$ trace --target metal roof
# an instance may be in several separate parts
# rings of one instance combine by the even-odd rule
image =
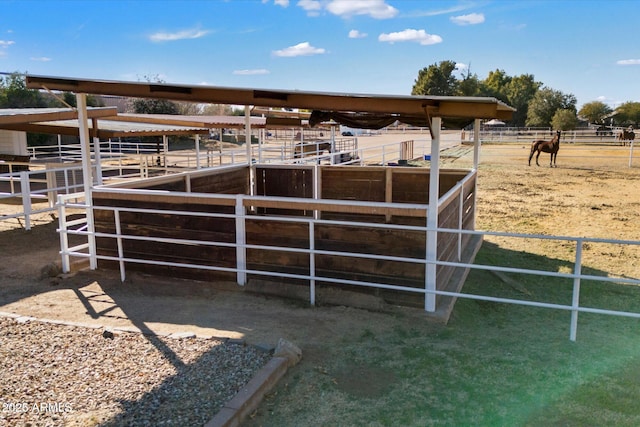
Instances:
[[[77,119],[78,113],[76,109],[68,108],[25,108],[21,109],[0,109],[0,124],[23,123],[42,121],[60,120]],[[113,107],[89,107],[87,113],[89,118],[106,117],[117,114],[117,108]]]
[[[122,137],[143,136],[182,135],[207,134],[209,130],[204,128],[170,125],[165,125],[146,123],[138,123],[124,122],[112,120],[95,120],[96,126],[94,130],[94,119],[87,121],[89,129],[90,136],[105,139]],[[66,135],[75,136],[79,136],[79,124],[78,120],[59,120],[57,121],[36,122],[30,123],[0,124],[0,128],[27,132]]]
[[[211,116],[189,115],[148,114],[121,113],[111,119],[124,122],[153,123],[159,124],[187,126],[212,129],[213,128],[244,128],[245,124],[245,116]],[[266,123],[266,119],[262,117],[251,117],[251,127],[264,128]]]
[[[113,107],[107,108],[88,108],[88,125],[91,136],[103,139],[122,137],[141,136],[181,135],[205,134],[209,132],[208,128],[196,125],[178,124],[168,121],[155,123],[143,122],[130,122],[117,120],[117,109]],[[32,108],[30,109],[0,109],[0,129],[39,133],[79,136],[79,123],[77,119],[77,110],[73,109],[53,108]]]
[[[28,88],[69,91],[77,93],[116,95],[133,97],[169,99],[183,101],[257,106],[345,112],[374,113],[388,113],[406,117],[430,118],[434,117],[451,118],[491,119],[510,120],[515,109],[495,98],[487,97],[421,96],[410,96],[355,94],[285,90],[235,88],[199,85],[184,85],[160,83],[127,82],[27,75],[26,82]]]

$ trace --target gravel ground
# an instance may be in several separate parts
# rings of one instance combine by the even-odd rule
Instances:
[[[131,333],[112,333],[104,330],[34,321],[19,322],[15,318],[0,318],[0,426],[195,426],[205,424],[229,400],[233,397],[270,358],[270,354],[249,346],[217,339],[160,337]]]

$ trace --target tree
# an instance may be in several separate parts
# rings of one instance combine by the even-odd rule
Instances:
[[[38,89],[27,89],[25,80],[22,73],[15,72],[3,79],[0,78],[0,108],[39,108],[52,106]],[[51,143],[52,136],[45,134],[27,133],[27,146],[44,145]]]
[[[497,70],[490,72],[486,79],[482,83],[482,95],[494,97],[504,102],[508,102],[508,98],[506,95],[505,90],[507,86],[510,82],[512,78],[506,75],[506,73],[502,70]]]
[[[77,100],[76,95],[70,92],[64,92],[62,95],[62,100],[65,102],[59,102],[67,107],[67,105],[75,108],[77,105]],[[87,94],[86,97],[86,103],[88,107],[103,107],[104,103],[102,99],[93,95]]]
[[[517,109],[513,114],[513,115],[510,125],[515,126],[525,126],[528,112],[529,103],[542,85],[542,82],[536,82],[533,75],[529,74],[522,74],[522,75],[511,78],[504,90],[507,100],[506,99],[507,104]]]
[[[471,74],[470,68],[467,68],[465,72],[462,73],[462,80],[459,81],[458,86],[458,95],[463,96],[479,96],[481,92],[481,82],[476,74]]]
[[[575,111],[568,109],[558,109],[554,114],[551,123],[553,129],[565,131],[569,130],[573,130],[577,127],[578,121]]]
[[[606,118],[611,114],[613,110],[607,105],[599,101],[595,101],[584,104],[578,113],[579,116],[585,119],[590,123],[599,124],[603,124]]]
[[[621,105],[615,109],[614,116],[615,123],[623,126],[627,126],[631,125],[638,129],[640,122],[640,102],[626,102]]]
[[[166,114],[175,115],[180,114],[176,104],[171,101],[163,99],[135,99],[132,103],[133,109],[135,113],[144,114]]]
[[[0,108],[40,108],[49,106],[46,100],[38,90],[34,89],[28,89],[23,74],[15,72],[0,81],[0,91],[3,93],[0,97]]]
[[[456,95],[458,88],[458,81],[453,73],[456,68],[456,62],[448,60],[442,61],[438,64],[434,64],[419,71],[418,76],[414,83],[411,95],[425,95],[448,96]]]
[[[452,61],[443,61],[420,70],[412,90],[412,95],[449,95],[472,96],[489,96],[494,97],[516,108],[512,120],[508,123],[512,126],[525,126],[528,115],[529,103],[542,86],[542,82],[536,82],[532,74],[525,74],[513,77],[506,74],[504,70],[497,69],[489,73],[486,79],[480,80],[477,75],[471,73],[469,68],[462,72],[458,80],[453,73],[456,68],[456,63]],[[550,112],[546,121],[550,123],[554,112]]]
[[[164,99],[149,99],[144,98],[140,99],[134,99],[131,103],[134,112],[140,114],[165,114],[176,115],[180,113],[178,105],[172,101]],[[144,76],[144,78],[147,82],[164,83],[157,75],[153,77],[149,76]]]
[[[183,115],[199,115],[202,110],[202,105],[192,102],[188,102],[178,102],[176,103],[178,110],[178,114]]]
[[[575,114],[577,101],[574,95],[570,94],[565,94],[547,87],[544,87],[536,92],[529,104],[527,115],[526,125],[531,126],[546,127],[550,127],[553,117],[557,110],[567,109],[572,110]]]
[[[202,114],[207,115],[232,115],[233,111],[231,106],[223,104],[207,104],[202,110]]]

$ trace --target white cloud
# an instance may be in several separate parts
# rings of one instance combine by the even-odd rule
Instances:
[[[474,25],[483,23],[485,20],[484,14],[472,13],[471,14],[456,16],[449,18],[454,23],[462,26],[469,25]]]
[[[290,6],[289,5],[289,0],[274,0],[274,4],[287,8],[286,7]]]
[[[15,44],[15,42],[10,40],[0,40],[0,58],[5,57],[7,54],[8,47],[14,44]]]
[[[620,60],[615,63],[618,65],[640,65],[640,59],[628,59],[624,60]]]
[[[405,31],[389,33],[382,33],[378,38],[379,41],[392,43],[399,42],[417,42],[423,45],[430,45],[440,43],[443,41],[442,37],[426,33],[425,30],[405,29]]]
[[[350,38],[364,38],[368,36],[368,34],[366,33],[361,33],[360,31],[356,30],[350,30],[348,36]]]
[[[323,7],[320,1],[316,0],[299,0],[297,5],[306,11],[309,16],[318,16],[322,10]]]
[[[464,71],[468,69],[468,65],[463,63],[456,63],[455,65],[455,69],[459,71]]]
[[[51,58],[47,57],[30,57],[30,60],[34,61],[43,62],[48,62],[52,60]]]
[[[159,32],[151,35],[149,38],[151,41],[156,42],[174,41],[188,39],[195,39],[200,38],[204,36],[210,32],[205,30],[191,29],[187,30],[180,31],[173,33]]]
[[[376,19],[387,19],[395,17],[398,13],[397,9],[385,3],[385,0],[331,0],[326,6],[326,10],[333,14],[341,17],[348,18],[357,15],[367,15]]]
[[[287,57],[308,56],[320,54],[324,54],[326,49],[313,47],[309,42],[304,42],[296,45],[288,47],[284,49],[273,51],[273,55],[280,57]]]
[[[237,70],[233,71],[234,76],[235,75],[265,75],[270,73],[268,70],[264,69],[246,69],[242,70]]]

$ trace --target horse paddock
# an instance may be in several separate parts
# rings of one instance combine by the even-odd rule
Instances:
[[[426,257],[428,234],[426,228],[429,193],[430,169],[421,167],[285,165],[240,165],[172,175],[98,187],[92,193],[92,206],[98,267],[119,269],[124,280],[128,271],[140,271],[163,276],[192,279],[228,287],[235,283],[250,291],[307,300],[314,304],[331,303],[378,308],[387,304],[425,307],[427,274]],[[476,170],[446,169],[439,172],[438,224],[440,228],[473,230],[475,217]],[[475,236],[451,233],[437,233],[437,256],[439,261],[471,262],[482,241]],[[440,265],[435,269],[436,289],[456,292],[461,288],[466,272],[463,268]],[[453,306],[453,298],[440,296],[436,300],[436,316],[446,321]],[[63,256],[81,255],[70,248]],[[62,235],[75,233],[71,228]]]

